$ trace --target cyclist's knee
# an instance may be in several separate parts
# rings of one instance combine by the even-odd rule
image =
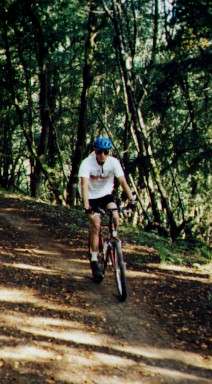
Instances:
[[[118,210],[114,210],[113,213],[113,217],[115,224],[116,227],[118,227],[119,223],[119,215]],[[117,208],[117,204],[114,202],[112,202],[108,204],[107,207],[108,209],[112,209]]]
[[[90,225],[92,233],[96,233],[97,234],[99,233],[101,224],[100,217],[95,215],[95,216],[92,217],[90,221]]]
[[[114,216],[115,227],[118,227],[120,219],[119,221],[119,215],[115,215],[117,216]]]
[[[118,208],[117,207],[117,206],[115,202],[111,202],[107,204],[107,208],[110,209]]]

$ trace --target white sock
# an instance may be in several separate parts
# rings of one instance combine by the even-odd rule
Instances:
[[[91,261],[98,261],[97,254],[98,256],[98,252],[91,252]]]

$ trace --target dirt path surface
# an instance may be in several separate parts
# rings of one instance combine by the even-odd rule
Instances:
[[[0,384],[114,384],[161,384],[212,383],[212,360],[210,352],[211,311],[206,299],[211,286],[210,276],[207,271],[196,272],[187,268],[170,268],[147,264],[142,268],[129,267],[127,272],[130,296],[126,303],[118,303],[115,294],[115,288],[112,276],[108,275],[100,286],[91,282],[89,266],[86,257],[86,229],[76,212],[71,216],[65,210],[11,198],[0,200]],[[132,245],[124,244],[126,254],[131,253]],[[151,253],[148,249],[136,247],[136,252]]]

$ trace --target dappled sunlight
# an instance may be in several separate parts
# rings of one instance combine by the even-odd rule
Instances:
[[[127,272],[129,277],[143,277],[149,279],[153,278],[160,281],[163,276],[165,277],[169,276],[169,270],[170,272],[170,276],[171,276],[177,280],[194,281],[202,283],[207,284],[209,283],[210,277],[209,275],[204,273],[200,274],[195,274],[193,270],[189,270],[188,268],[184,267],[181,268],[177,266],[173,266],[177,268],[170,268],[166,265],[165,267],[157,264],[150,263],[146,265],[145,266],[144,270],[142,270],[142,266],[141,266],[139,271],[128,268],[127,267]]]
[[[0,341],[4,341],[8,340],[8,337],[5,335],[0,335]],[[12,337],[11,338],[12,340]]]
[[[41,317],[32,317],[28,315],[24,314],[16,314],[14,311],[9,313],[0,315],[0,320],[2,324],[10,326],[12,328],[18,328],[20,331],[30,333],[36,335],[43,336],[47,338],[52,338],[76,343],[78,344],[98,346],[106,345],[110,345],[112,341],[110,338],[103,335],[99,335],[92,330],[86,329],[85,325],[77,322]]]
[[[73,260],[74,259],[70,260],[70,264],[74,264],[72,263],[77,262],[79,264],[83,264],[88,266],[89,264],[89,263],[88,259],[77,259]]]
[[[20,303],[24,304],[27,303],[34,306],[35,307],[42,308],[47,310],[51,310],[61,312],[69,310],[69,311],[78,313],[83,313],[84,310],[82,308],[72,307],[70,304],[67,309],[67,306],[68,305],[60,304],[51,301],[47,299],[46,300],[41,298],[37,296],[37,292],[34,290],[28,288],[24,289],[18,289],[9,287],[9,288],[4,287],[0,287],[0,302],[16,303]],[[0,321],[2,318],[3,314],[0,314]],[[26,315],[27,319],[28,315]]]
[[[56,354],[51,351],[48,351],[38,346],[32,345],[28,345],[22,344],[24,345],[20,345],[13,347],[7,347],[1,348],[0,353],[0,359],[12,360],[16,360],[20,361],[25,360],[29,362],[34,362],[36,361],[37,363],[52,360],[55,358]]]
[[[1,212],[7,212],[5,213],[10,212],[14,212],[12,213],[16,212],[19,212],[19,208],[9,207],[1,207]],[[22,212],[25,212],[26,210],[25,211],[22,207]]]
[[[87,270],[82,271],[82,274],[79,275],[75,275],[74,280],[79,282],[79,281],[83,282],[85,277],[86,275],[87,277]],[[74,270],[73,270],[70,272],[74,272]]]
[[[35,248],[31,248],[31,252],[36,255],[40,255],[55,256],[59,256],[59,253],[58,252],[54,252],[52,249],[50,250],[45,249],[41,248],[42,249]]]
[[[29,270],[33,272],[33,271],[43,273],[47,273],[53,275],[57,274],[58,272],[51,269],[46,268],[33,265],[31,265],[20,263],[15,263],[11,264],[7,263],[2,263],[3,266],[15,268],[20,269],[24,269]]]
[[[71,256],[65,260],[63,258],[61,261],[61,256],[59,252],[55,252],[50,250],[37,249],[33,248],[29,249],[23,248],[14,248],[15,252],[19,253],[21,257],[25,257],[25,259],[29,257],[35,257],[40,256],[38,257],[45,256],[52,257],[56,256],[54,262],[54,268],[47,267],[33,264],[23,263],[24,262],[16,263],[12,262],[12,263],[5,262],[0,264],[2,266],[24,270],[28,270],[34,273],[47,274],[52,276],[55,275],[61,275],[71,274],[69,273],[75,274],[80,273],[80,277],[76,275],[76,280],[83,279],[84,275],[88,273],[89,263],[87,259],[78,258],[74,259]],[[9,256],[13,258],[15,257],[15,253],[11,254],[11,252],[0,249],[0,255],[5,256]],[[49,259],[45,261],[49,263]],[[72,249],[72,254],[74,251]]]
[[[191,281],[200,282],[204,284],[208,284],[209,282],[209,278],[207,277],[199,277],[194,275],[192,276],[193,275],[190,276],[178,275],[174,277],[178,280],[182,280]]]
[[[28,289],[24,290],[14,288],[10,288],[0,287],[0,301],[4,301],[8,302],[15,303],[32,302],[32,297]]]
[[[108,353],[98,352],[92,352],[92,356],[98,364],[103,364],[111,366],[117,366],[122,367],[120,366],[126,367],[126,368],[131,366],[135,363],[132,359],[119,356],[114,353],[106,354]]]
[[[148,268],[153,269],[151,270],[156,270],[162,273],[167,273],[167,272],[173,275],[180,275],[188,277],[186,276],[192,276],[197,274],[199,276],[204,277],[207,275],[204,270],[209,264],[202,266],[203,271],[200,270],[202,269],[194,269],[193,267],[189,267],[184,265],[178,265],[162,263],[162,261],[160,264],[152,263],[148,263]]]
[[[0,246],[0,255],[3,256],[8,256],[9,255],[9,251],[6,249]]]
[[[77,350],[71,347],[64,352],[61,346],[59,348],[54,343],[53,347],[55,351],[55,347],[63,355],[63,359],[60,362],[55,364],[55,378],[60,381],[70,383],[78,383],[80,384],[88,381],[88,377],[92,378],[91,382],[102,383],[100,384],[117,383],[123,384],[125,382],[127,374],[127,383],[132,384],[141,383],[141,367],[143,365],[137,363],[133,360],[124,356],[120,356],[110,351],[106,352],[97,351],[93,348],[88,350],[78,349]],[[78,375],[80,370],[80,376]]]
[[[158,255],[158,251],[154,248],[146,246],[141,245],[131,244],[127,243],[129,244],[124,244],[123,248],[125,253],[127,254],[131,254],[134,253],[140,255]]]
[[[158,376],[160,375],[162,377],[167,380],[171,380],[171,382],[182,384],[182,383],[199,384],[211,384],[211,379],[203,378],[198,375],[193,374],[184,372],[180,372],[180,371],[173,368],[166,368],[160,367],[156,366],[158,367],[151,367],[150,370],[153,373]],[[170,381],[166,381],[167,384]]]
[[[135,270],[127,269],[127,276],[130,278],[152,278],[157,280],[160,278],[154,273],[152,273],[140,271]]]
[[[141,376],[147,371],[146,375],[159,375],[169,380],[175,379],[177,383],[186,380],[196,383],[210,383],[208,379],[196,375],[194,369],[198,367],[208,369],[210,362],[203,359],[199,354],[173,349],[151,347],[145,343],[137,340],[125,340],[120,337],[107,335],[95,328],[95,323],[87,325],[77,320],[55,318],[51,316],[31,316],[27,314],[14,311],[8,311],[0,314],[0,322],[5,329],[9,329],[11,334],[16,338],[14,347],[7,346],[7,341],[3,339],[5,344],[0,350],[0,359],[11,361],[42,363],[49,364],[48,370],[55,379],[69,383],[80,383],[92,374],[92,379],[100,383],[123,383],[127,373],[127,383],[141,383]],[[0,292],[0,296],[7,300],[13,298],[13,302],[36,300],[32,291],[27,295],[27,290],[8,290],[7,294],[3,287]],[[189,365],[193,367],[191,373],[186,370]],[[20,340],[21,335],[25,340],[24,344]],[[68,307],[73,314],[74,308]],[[171,366],[175,362],[175,369]]]
[[[59,253],[52,250],[46,250],[45,248],[45,250],[41,248],[31,248],[33,247],[27,248],[28,247],[23,248],[17,247],[18,248],[13,248],[15,252],[22,253],[20,254],[25,254],[27,252],[31,253],[32,255],[35,254],[57,255],[58,257]]]
[[[88,269],[90,274],[90,268],[88,259],[78,258],[74,258],[74,259],[70,257],[70,258],[65,259],[57,258],[54,262],[54,266],[64,274],[69,274],[74,275],[74,279],[77,280],[81,279],[80,280],[84,279],[85,274],[87,277],[88,273]]]
[[[128,369],[121,370],[119,366],[113,369],[111,367],[109,374],[107,371],[108,367],[102,364],[100,367],[93,365],[92,359],[90,362],[91,366],[87,370],[83,365],[81,371],[80,366],[70,366],[72,367],[67,366],[63,369],[55,371],[55,379],[68,384],[96,383],[107,384],[121,384],[125,383],[130,384],[142,384],[141,377],[145,374],[141,372],[137,374],[135,368],[132,373],[126,370]],[[92,381],[88,381],[88,377],[92,377]],[[125,378],[127,374],[127,383]],[[79,376],[79,369],[81,374]],[[137,375],[137,379],[135,378]]]
[[[166,359],[180,362],[184,363],[186,358],[186,363],[193,365],[197,367],[203,367],[208,368],[211,362],[212,367],[212,357],[207,359],[206,359],[197,353],[189,352],[182,351],[178,349],[171,349],[151,347],[145,344],[141,345],[133,345],[125,344],[124,347],[125,352],[134,355],[138,355],[147,358],[158,360]],[[114,350],[123,351],[123,346],[114,346]]]
[[[77,248],[73,248],[72,246],[72,252],[77,252],[77,255],[80,251],[81,252],[85,254],[89,252],[88,251],[87,247],[81,247],[80,245],[78,246],[77,244]]]
[[[18,254],[21,256],[35,256],[33,257],[42,256],[55,256],[59,257],[60,255],[61,254],[57,251],[51,249],[35,248],[30,247],[21,248],[19,247],[10,249],[9,247],[5,248],[5,247],[1,249],[1,246],[0,249],[0,255],[5,256],[15,256]]]
[[[22,248],[18,247],[14,247],[13,250],[13,251],[21,253],[30,252],[31,250],[31,248],[26,248],[28,247]]]
[[[12,208],[7,211],[8,236],[1,232],[5,238],[0,247],[1,262],[0,303],[0,383],[5,378],[5,372],[9,374],[9,379],[12,383],[14,375],[16,381],[26,383],[55,383],[77,384],[88,383],[113,384],[135,384],[148,383],[155,384],[184,383],[209,384],[212,364],[212,360],[209,356],[209,347],[205,341],[192,347],[184,342],[189,334],[186,324],[182,324],[184,333],[185,339],[175,338],[174,328],[168,333],[164,327],[173,316],[173,326],[180,323],[181,306],[171,305],[179,296],[179,287],[185,296],[189,288],[192,294],[199,290],[208,283],[207,275],[182,266],[168,266],[157,263],[158,253],[152,248],[132,244],[123,246],[129,265],[126,270],[129,289],[129,297],[125,303],[117,303],[115,282],[109,266],[105,278],[100,286],[92,283],[89,261],[86,256],[88,251],[86,235],[81,240],[81,232],[67,236],[63,230],[58,232],[56,227],[57,215],[51,221],[52,227],[48,226],[49,222],[48,212],[45,220],[29,215],[23,218],[13,213],[17,210]],[[167,316],[160,321],[153,315],[164,302]],[[196,328],[190,323],[187,327],[198,337],[201,328]],[[131,263],[134,256],[135,264]]]
[[[140,271],[129,269],[127,267],[127,273],[128,277],[135,278],[139,278],[152,279],[160,281],[162,277],[162,273],[161,271],[161,275],[154,273],[154,270],[150,269],[150,271],[144,272],[146,271],[138,270]],[[189,277],[189,275],[177,274],[172,274],[172,275],[175,279],[180,281],[184,280],[187,281],[191,281],[200,282],[204,284],[208,284],[209,282],[209,277],[200,276],[196,276],[191,274]]]
[[[115,375],[109,377],[110,383],[111,384],[121,384],[126,383],[125,379],[125,375],[127,375],[127,384],[141,384],[145,382],[139,377],[136,380],[134,374],[126,370],[120,378],[118,375],[118,373]],[[103,377],[103,374],[99,374],[101,375],[98,375],[99,382],[102,384],[108,384],[108,377],[106,373]],[[141,376],[143,377],[144,376],[144,372],[141,372]],[[153,382],[156,384],[159,384],[155,382]],[[146,374],[146,376],[150,376],[148,375]],[[129,377],[132,376],[131,378]]]
[[[177,265],[161,263],[162,264],[157,265],[158,270],[159,268],[161,271],[180,272],[189,274],[193,274],[194,272],[193,268],[190,268],[186,266],[182,265]],[[152,265],[155,266],[157,266],[156,265]]]

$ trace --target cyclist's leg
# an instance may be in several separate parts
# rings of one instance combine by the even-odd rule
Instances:
[[[99,214],[94,211],[96,211],[100,208],[104,209],[109,206],[108,205],[115,208],[116,204],[114,203],[113,196],[111,195],[106,195],[101,198],[89,200],[89,203],[94,213],[89,215],[90,223],[90,239],[91,261],[91,267],[93,275],[95,281],[98,282],[102,281],[103,277],[103,273],[101,268],[99,264],[98,263],[97,257],[99,249],[99,235],[101,227],[101,218]],[[117,218],[116,223],[118,223],[118,219]]]
[[[100,215],[97,213],[93,213],[89,215],[89,222],[90,242],[91,260],[96,260],[97,262],[97,258],[94,256],[98,254],[99,244],[99,233],[100,229],[101,221]]]
[[[112,209],[117,208],[117,204],[114,201],[114,199],[112,195],[108,195],[107,201],[106,208],[110,209],[110,208]],[[113,213],[114,226],[114,230],[117,231],[119,224],[119,215],[118,210],[114,210]]]
[[[94,281],[98,283],[102,282],[103,276],[102,272],[98,263],[99,238],[99,235],[101,223],[101,218],[99,214],[94,212],[95,213],[90,214],[89,217],[89,223],[90,243],[90,264]],[[95,206],[97,205],[96,201],[91,200],[90,203],[91,208],[95,211]]]

